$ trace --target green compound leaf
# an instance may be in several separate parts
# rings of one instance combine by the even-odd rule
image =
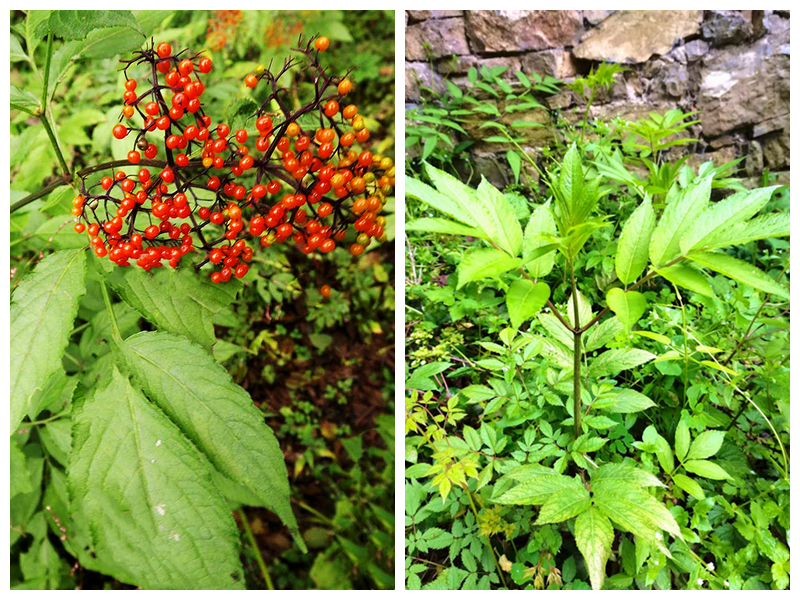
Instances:
[[[216,340],[212,320],[214,314],[231,303],[241,288],[241,284],[238,280],[231,285],[215,285],[205,276],[195,273],[193,269],[157,269],[151,273],[138,269],[126,269],[122,280],[117,271],[111,271],[109,282],[125,301],[145,318],[162,330],[183,335],[209,350]]]
[[[239,556],[238,533],[229,508],[211,478],[211,466],[171,421],[114,369],[110,384],[76,406],[69,474],[73,506],[91,525],[94,552],[99,569],[123,582],[151,589],[244,589],[244,581]]]
[[[676,537],[681,537],[680,528],[672,515],[664,505],[660,503],[643,489],[624,484],[624,482],[601,482],[593,483],[593,499],[595,504],[599,509],[622,529],[655,543],[660,538],[655,534],[662,530],[667,531]]]
[[[613,527],[609,519],[596,508],[591,507],[576,518],[574,534],[577,546],[583,556],[593,589],[597,590],[601,589],[605,578],[605,566],[611,552],[611,548],[614,537]]]
[[[290,504],[288,478],[284,457],[274,435],[247,392],[233,382],[227,371],[213,360],[209,353],[180,336],[157,332],[142,332],[127,339],[120,346],[131,372],[147,394],[207,457],[220,472],[246,488],[260,500],[263,506],[275,512],[292,532],[299,546],[305,550]]]
[[[550,289],[548,285],[542,282],[535,283],[526,279],[521,279],[512,283],[508,291],[506,298],[506,302],[512,326],[517,329],[526,321],[530,319],[544,307],[550,295]]]
[[[85,291],[85,252],[81,250],[56,252],[44,258],[32,272],[25,277],[13,293],[10,311],[10,326],[11,432],[15,430],[32,407],[31,403],[37,391],[42,389],[51,374],[62,367],[61,357],[68,340],[78,309],[79,302]]]
[[[715,297],[715,294],[710,284],[706,275],[686,265],[681,264],[677,264],[672,266],[655,270],[657,273],[672,283],[679,286],[707,297]]]
[[[678,460],[682,462],[686,457],[688,452],[691,439],[690,432],[687,423],[682,419],[677,426],[675,436],[675,449]]]
[[[609,308],[613,311],[623,324],[626,330],[630,331],[635,324],[641,319],[647,309],[647,301],[644,295],[636,291],[625,291],[619,288],[612,288],[607,294],[606,298]]]
[[[664,485],[655,476],[648,472],[628,465],[613,463],[609,463],[599,468],[591,477],[592,484],[598,483],[628,485],[639,487],[663,487]]]

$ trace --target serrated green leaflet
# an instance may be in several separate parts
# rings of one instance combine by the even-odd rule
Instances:
[[[85,250],[58,251],[44,258],[14,291],[10,311],[10,384],[11,432],[15,431],[31,407],[31,402],[37,391],[42,388],[51,374],[62,367],[61,357],[77,314],[79,301],[85,292]]]
[[[552,469],[538,465],[527,465],[513,469],[499,481],[511,480],[520,483],[492,500],[499,504],[510,504],[533,505],[543,504],[553,494],[565,488],[576,485],[574,480],[558,473]]]
[[[674,483],[680,488],[699,500],[703,500],[705,497],[702,487],[695,481],[687,476],[682,474],[674,474],[673,479]]]
[[[594,408],[600,410],[604,410],[611,413],[630,413],[639,412],[656,405],[651,399],[635,390],[627,388],[616,389],[592,403]]]
[[[715,455],[721,447],[725,437],[725,431],[715,430],[708,430],[699,434],[693,441],[686,457],[688,459],[704,459]]]
[[[586,352],[590,352],[604,346],[625,330],[624,326],[618,317],[614,316],[603,321],[593,327],[586,338],[583,350]]]
[[[687,460],[683,465],[686,470],[690,472],[705,478],[717,480],[732,479],[725,469],[713,462],[706,460]]]
[[[738,227],[764,207],[779,186],[773,186],[734,194],[707,207],[683,235],[680,242],[681,251],[685,254],[693,250],[699,250],[727,245],[724,240],[727,236],[727,231],[734,227]]]
[[[409,177],[405,182],[405,191],[407,196],[418,199],[433,208],[471,227],[480,228],[476,220],[458,203],[453,200],[447,195],[440,192],[420,181]],[[429,172],[436,172],[435,168],[428,165]]]
[[[575,539],[577,546],[584,558],[593,589],[598,590],[602,588],[605,577],[605,566],[611,552],[611,546],[614,539],[614,532],[610,520],[596,508],[592,507],[578,515],[575,524]]]
[[[589,493],[584,486],[577,482],[567,487],[550,496],[546,502],[542,505],[536,524],[558,523],[567,520],[576,516],[588,509],[591,504]]]
[[[635,325],[644,314],[647,309],[647,301],[644,295],[636,291],[627,291],[617,288],[612,288],[607,294],[606,298],[609,308],[613,311],[623,324],[628,332]]]
[[[419,218],[405,224],[405,231],[419,231],[437,233],[451,235],[460,235],[473,237],[483,239],[488,239],[487,235],[479,229],[475,228],[442,218]]]
[[[748,263],[722,253],[699,252],[689,255],[690,259],[723,275],[757,289],[789,301],[789,292],[761,270]]]
[[[669,281],[679,286],[707,297],[715,297],[715,294],[706,276],[697,270],[683,264],[676,264],[669,267],[664,267],[656,270],[657,273]]]
[[[650,239],[655,228],[656,218],[648,195],[640,206],[635,210],[624,226],[618,244],[615,265],[617,276],[626,285],[635,281],[642,273],[647,265],[649,258],[648,254]]]
[[[113,271],[109,277],[109,282],[125,301],[146,319],[164,331],[181,334],[209,349],[216,342],[212,319],[214,314],[231,303],[241,288],[238,280],[232,285],[221,286],[214,284],[206,276],[200,276],[191,269],[157,269],[151,273],[138,269],[126,269],[122,279],[118,271]]]
[[[485,207],[487,215],[487,224],[484,228],[494,242],[511,256],[515,257],[519,255],[522,249],[523,233],[521,227],[507,198],[495,187],[482,177],[476,194]]]
[[[289,487],[284,457],[271,430],[245,390],[234,384],[228,372],[214,361],[207,352],[180,336],[157,332],[143,332],[129,338],[120,344],[121,351],[133,375],[148,395],[207,457],[216,468],[257,496],[264,506],[275,512],[293,533],[299,545],[303,546],[289,501]]]
[[[612,484],[619,484],[632,485],[638,487],[663,487],[664,485],[655,476],[648,472],[632,466],[622,464],[610,463],[600,467],[592,476],[591,480],[593,486],[598,483],[605,482]]]
[[[612,485],[599,485],[593,488],[593,500],[595,504],[604,514],[621,528],[643,538],[654,542],[658,539],[655,534],[662,529],[680,538],[680,529],[677,523],[665,506],[657,501],[645,491],[639,488],[632,487],[620,482]]]
[[[554,236],[557,232],[556,224],[549,209],[550,201],[536,208],[532,213],[524,232],[522,251],[523,258],[525,262],[525,268],[530,275],[535,278],[545,276],[551,272],[554,265],[555,252],[548,253],[533,259],[529,258],[533,252],[552,243],[545,236]]]
[[[601,354],[592,361],[589,366],[589,371],[591,375],[597,377],[616,374],[624,370],[631,369],[656,358],[655,354],[639,349],[628,348],[626,349],[619,349],[609,350]]]
[[[458,289],[470,282],[489,277],[493,277],[517,268],[521,265],[521,259],[509,257],[504,251],[488,248],[478,248],[466,253],[458,266]]]
[[[75,409],[73,434],[74,442],[69,472],[73,509],[91,523],[93,548],[99,569],[123,582],[151,589],[243,589],[244,583],[239,557],[238,533],[227,504],[211,479],[211,466],[170,420],[114,369],[108,386],[94,393]]]
[[[506,302],[512,326],[517,329],[526,321],[530,319],[544,307],[550,295],[550,289],[548,285],[542,282],[535,283],[526,279],[521,279],[512,283],[508,291],[506,298]]]
[[[678,184],[674,184],[666,198],[667,206],[657,224],[649,248],[650,260],[655,267],[661,267],[680,254],[680,240],[685,231],[690,227],[707,206],[710,195],[712,177],[706,177],[695,185],[691,185],[684,190],[679,191]]]

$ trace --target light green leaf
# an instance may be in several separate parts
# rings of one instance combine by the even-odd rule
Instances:
[[[781,186],[774,186],[736,193],[707,207],[705,211],[694,221],[683,235],[680,244],[681,251],[685,254],[693,250],[700,250],[728,245],[725,241],[729,230],[742,224],[760,211],[767,203],[776,189]]]
[[[176,269],[160,269],[150,272],[138,269],[124,269],[124,280],[118,270],[110,272],[109,282],[120,295],[124,301],[161,330],[183,335],[209,349],[216,341],[213,324],[213,315],[232,302],[241,288],[240,282],[222,286],[214,284],[205,276],[199,276],[192,268]]]
[[[221,473],[247,488],[268,508],[277,514],[292,532],[299,544],[303,544],[289,500],[289,486],[284,456],[271,430],[245,390],[234,384],[226,370],[215,362],[208,352],[179,336],[160,332],[142,332],[125,340],[120,346],[125,360],[144,391],[208,458]]]
[[[591,502],[589,494],[585,487],[579,483],[565,488],[550,496],[546,502],[542,505],[537,519],[536,524],[558,523],[572,518],[586,511],[591,506]]]
[[[690,432],[687,424],[682,418],[677,426],[675,436],[675,448],[677,457],[680,462],[684,461],[687,455],[691,439]]]
[[[655,359],[656,355],[641,349],[625,348],[627,349],[619,349],[609,350],[601,354],[590,362],[589,369],[590,376],[599,377],[607,375],[613,375],[622,371],[630,369]]]
[[[757,240],[769,238],[786,237],[790,235],[790,216],[788,212],[762,215],[727,229],[721,234],[705,242],[704,247],[708,250],[743,244]]]
[[[15,431],[32,407],[31,403],[37,391],[42,389],[51,374],[62,367],[62,354],[67,344],[78,309],[79,302],[85,291],[85,252],[81,250],[56,252],[42,259],[32,272],[24,278],[13,292],[10,313],[10,377],[11,431]]]
[[[578,548],[583,556],[593,589],[598,590],[602,588],[605,577],[605,566],[611,552],[611,548],[614,537],[613,527],[609,519],[596,508],[592,507],[578,515],[575,524],[575,540]]]
[[[706,430],[698,435],[694,440],[688,452],[687,459],[704,459],[715,455],[721,447],[725,437],[725,431],[721,430]]]
[[[625,224],[619,239],[615,261],[616,272],[619,279],[626,285],[632,283],[641,275],[648,263],[648,250],[652,235],[655,228],[656,219],[649,194],[642,203],[632,214]]]
[[[127,27],[142,33],[139,24],[131,12],[126,10],[104,10],[100,11],[90,10],[56,10],[51,12],[49,19],[40,23],[36,30],[36,36],[45,37],[49,32],[65,40],[75,40],[82,39],[95,30],[108,27]]]
[[[520,279],[512,283],[507,293],[506,300],[510,319],[513,327],[517,329],[526,321],[532,318],[535,314],[539,312],[546,303],[550,294],[550,289],[548,285],[542,282],[535,283],[526,279]]]
[[[151,589],[244,589],[244,577],[239,558],[238,532],[227,504],[212,481],[210,465],[174,424],[114,369],[109,384],[76,406],[69,474],[73,509],[91,524],[94,554],[102,571],[125,583]]]
[[[590,302],[585,295],[578,291],[577,293],[578,315],[580,327],[589,323],[594,316]],[[575,304],[571,293],[566,302],[566,319],[572,327],[576,327],[575,308]]]
[[[789,301],[789,292],[757,267],[723,253],[713,253],[700,252],[689,255],[690,259],[723,275],[757,289]]]
[[[416,231],[436,233],[451,235],[460,235],[473,237],[487,240],[488,236],[481,230],[449,220],[441,218],[419,218],[406,223],[405,228],[406,231]]]
[[[593,499],[595,504],[604,514],[621,528],[645,539],[653,542],[658,541],[654,533],[659,530],[667,531],[676,537],[681,537],[680,527],[666,507],[642,489],[617,483],[606,485],[602,483],[593,486]]]
[[[622,485],[626,486],[630,485],[638,487],[664,487],[663,483],[650,473],[632,466],[618,463],[607,463],[599,468],[591,477],[592,485],[599,482],[605,482],[610,485]]]
[[[522,249],[523,232],[512,207],[505,195],[482,176],[477,192],[478,197],[483,203],[487,211],[487,223],[484,228],[494,242],[510,255],[515,257],[519,255]]]
[[[632,413],[642,411],[656,405],[651,399],[637,391],[629,388],[619,388],[600,398],[593,403],[594,409],[603,410],[613,413]]]
[[[584,352],[590,352],[604,346],[615,338],[626,329],[618,317],[613,316],[592,327],[588,336],[585,341],[584,348]]]
[[[571,349],[573,346],[573,334],[562,324],[560,320],[551,313],[547,312],[537,314],[537,318],[542,325],[553,338],[560,343]]]
[[[457,268],[458,278],[457,290],[470,282],[489,277],[493,277],[517,268],[521,265],[521,259],[509,257],[505,252],[496,249],[478,248],[466,253]]]
[[[543,277],[550,273],[554,265],[555,253],[551,252],[532,260],[528,259],[534,251],[544,246],[550,245],[549,241],[540,236],[555,235],[557,232],[556,224],[549,209],[550,201],[534,210],[525,229],[522,252],[526,271],[534,278]]]
[[[498,497],[493,498],[494,502],[500,504],[527,505],[537,505],[545,503],[553,494],[565,488],[575,486],[575,480],[560,474],[550,468],[535,464],[518,466],[501,478],[494,489],[498,489],[500,482],[509,481],[517,482],[516,486],[504,492]]]
[[[459,213],[466,216],[466,220],[459,218],[462,222],[477,227],[485,232],[489,237],[493,239],[494,228],[489,221],[487,210],[483,202],[478,196],[476,190],[466,185],[448,173],[437,169],[426,163],[425,171],[437,190],[449,198],[453,204],[457,205]]]
[[[732,479],[732,477],[722,467],[717,464],[707,460],[688,460],[683,465],[686,470],[690,472],[705,478],[717,480]]]
[[[672,283],[679,286],[707,297],[715,297],[715,294],[707,278],[703,273],[684,264],[676,264],[669,267],[665,267],[656,270],[657,273]]]
[[[418,180],[409,177],[405,179],[405,187],[406,197],[416,198],[416,199],[462,223],[481,230],[476,220],[458,203],[453,200],[448,196],[438,191],[424,183]],[[429,174],[437,170],[429,165],[427,167]]]
[[[23,90],[11,84],[10,89],[10,99],[11,109],[21,110],[33,114],[37,112],[41,107],[40,98],[28,90]]]
[[[630,331],[634,325],[638,322],[647,310],[647,301],[644,295],[636,291],[625,291],[619,288],[613,288],[607,293],[606,300],[609,307],[621,321],[625,327],[626,331]]]
[[[593,436],[589,432],[578,437],[574,442],[573,449],[574,451],[583,453],[588,452],[595,452],[604,446],[608,441],[609,439]]]
[[[687,476],[682,474],[674,474],[673,479],[674,483],[680,488],[698,500],[703,500],[705,497],[702,487],[695,481]]]
[[[710,196],[712,177],[706,177],[699,182],[689,186],[684,190],[680,190],[679,185],[675,183],[666,197],[667,206],[658,222],[653,235],[649,250],[651,263],[658,268],[669,262],[680,254],[680,240],[685,231],[691,226],[706,207]]]

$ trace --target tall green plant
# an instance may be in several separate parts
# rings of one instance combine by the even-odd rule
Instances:
[[[650,308],[647,298],[638,289],[658,276],[673,285],[712,298],[715,294],[709,271],[779,298],[788,299],[788,290],[764,272],[723,250],[751,241],[790,235],[787,214],[763,212],[777,187],[740,192],[714,203],[710,201],[713,173],[685,185],[673,184],[665,198],[666,208],[658,215],[648,194],[624,223],[613,215],[598,215],[598,201],[603,194],[600,178],[589,178],[575,145],[547,175],[552,198],[534,208],[524,232],[507,197],[484,179],[476,190],[428,164],[424,170],[432,185],[416,179],[407,180],[406,193],[445,215],[407,222],[407,230],[469,236],[482,240],[466,251],[457,268],[457,288],[485,279],[500,279],[506,291],[506,305],[512,328],[518,330],[526,322],[536,317],[546,335],[535,335],[536,351],[561,373],[554,384],[571,383],[572,402],[567,408],[574,431],[568,457],[590,474],[590,483],[562,475],[567,461],[559,461],[558,469],[526,464],[506,474],[493,491],[494,502],[506,504],[542,504],[538,523],[554,523],[576,518],[575,539],[586,560],[593,587],[601,587],[615,527],[632,533],[669,557],[661,532],[681,538],[681,531],[670,512],[646,491],[663,484],[646,472],[622,465],[598,465],[587,455],[600,449],[608,439],[595,436],[583,419],[605,413],[636,413],[654,406],[654,401],[633,386],[619,385],[612,377],[661,357],[634,346],[631,340],[659,335],[633,329]],[[622,230],[616,241],[615,270],[618,282],[605,291],[605,305],[595,308],[578,288],[577,261],[585,244],[599,230],[610,225]],[[717,451],[718,446],[682,464],[685,469],[704,477],[726,477],[703,459]],[[666,473],[675,473],[668,441],[653,432],[643,442],[664,460]],[[771,422],[746,392],[731,382],[739,394],[763,416],[778,442],[783,458],[779,470],[788,477],[788,456]],[[562,303],[551,295],[558,282],[551,274],[558,265],[570,294]],[[714,358],[712,350],[707,350],[709,359],[701,363],[724,374],[732,371]],[[625,331],[638,333],[623,347],[604,348]],[[697,489],[678,472],[675,478],[697,494]],[[683,462],[688,454],[683,446],[675,452]]]

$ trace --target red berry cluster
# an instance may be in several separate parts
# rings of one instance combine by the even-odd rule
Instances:
[[[371,240],[385,241],[383,206],[394,189],[395,168],[392,159],[364,149],[371,135],[356,105],[343,102],[354,86],[348,77],[330,76],[319,62],[319,54],[329,47],[327,38],[314,38],[294,49],[301,57],[287,59],[280,70],[260,69],[244,77],[245,86],[255,88],[262,81],[268,88],[258,111],[244,127],[234,131],[224,122],[215,123],[204,107],[205,78],[212,70],[212,61],[207,57],[177,53],[165,42],[136,53],[124,66],[126,79],[121,122],[111,129],[115,139],[135,138],[126,163],[140,167],[136,174],[119,170],[90,185],[83,179],[80,194],[74,201],[75,231],[88,233],[95,253],[125,267],[134,263],[147,270],[161,266],[176,267],[185,255],[198,250],[204,258],[195,267],[211,264],[210,276],[213,282],[228,281],[232,276],[243,277],[253,256],[252,242],[264,247],[290,241],[304,254],[329,252],[346,242],[352,255],[360,255]],[[288,108],[295,102],[281,80],[293,69],[295,80],[314,90],[310,101],[296,109]],[[130,69],[146,67],[148,80],[146,90],[127,74]]]

